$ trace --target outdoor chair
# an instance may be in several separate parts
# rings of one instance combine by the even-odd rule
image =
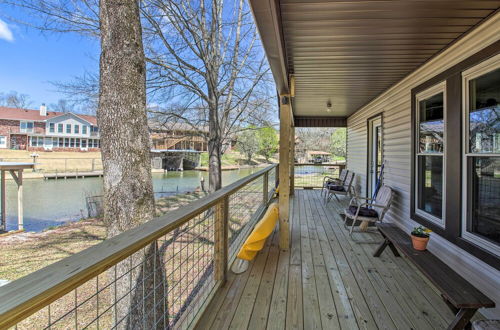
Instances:
[[[393,196],[393,190],[389,186],[383,185],[382,186],[377,193],[375,199],[371,198],[365,198],[357,196],[353,197],[350,202],[344,213],[344,226],[348,229],[347,219],[351,219],[352,222],[350,228],[350,236],[352,233],[357,221],[364,222],[367,224],[371,222],[382,222],[385,215],[391,204]]]
[[[350,196],[354,195],[353,192],[353,187],[352,187],[354,180],[355,176],[355,172],[349,171],[346,175],[344,182],[341,184],[332,184],[328,185],[326,189],[327,191],[326,198],[325,196],[326,203],[331,200],[332,196],[333,196],[340,202],[338,195]]]
[[[321,195],[322,197],[324,191],[327,192],[328,190],[328,186],[333,184],[334,185],[343,185],[346,178],[347,174],[349,171],[346,169],[342,169],[342,170],[338,178],[335,178],[330,176],[326,176],[323,178],[323,182],[322,186]]]

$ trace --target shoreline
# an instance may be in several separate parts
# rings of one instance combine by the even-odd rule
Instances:
[[[263,164],[249,165],[242,165],[226,166],[222,166],[222,171],[230,171],[243,169],[260,168],[268,166],[274,163],[261,163]],[[25,171],[23,173],[23,179],[29,180],[32,179],[45,179],[45,174],[52,174],[57,172],[39,172]],[[194,171],[207,172],[209,168],[204,166],[202,167],[197,167],[191,170],[184,170],[187,171]],[[162,173],[169,172],[161,169],[152,169],[152,173]],[[75,173],[74,171],[69,171],[67,172],[58,172],[56,173],[60,175]],[[9,181],[14,180],[10,175],[6,175],[6,180]],[[96,173],[102,173],[102,171],[93,171]],[[88,173],[94,173],[89,171]]]
[[[67,222],[58,226],[38,232],[16,232],[9,235],[9,232],[0,236],[0,279],[11,281],[33,272],[59,260],[103,241],[107,234],[103,218],[94,217]],[[195,191],[161,198],[155,201],[156,213],[157,217],[186,205],[204,196],[204,193]],[[38,251],[32,257],[26,258],[28,251]]]

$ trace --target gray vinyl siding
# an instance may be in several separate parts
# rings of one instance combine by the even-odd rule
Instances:
[[[416,223],[410,219],[411,147],[411,90],[417,86],[498,40],[500,36],[500,13],[497,13],[476,29],[385,92],[349,117],[347,123],[348,134],[347,143],[347,168],[356,173],[356,191],[362,195],[366,195],[367,162],[367,119],[379,113],[383,113],[383,155],[385,164],[384,177],[384,183],[392,187],[395,192],[394,202],[386,216],[385,221],[396,223],[408,232]],[[428,249],[432,251],[480,289],[487,294],[500,306],[500,272],[434,233]],[[500,308],[481,311],[484,315],[491,317],[500,317]]]

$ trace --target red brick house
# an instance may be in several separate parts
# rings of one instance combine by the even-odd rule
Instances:
[[[4,107],[0,107],[0,148],[7,149],[27,150],[40,151],[44,150],[61,151],[100,151],[100,140],[96,117],[94,116],[48,111],[45,105],[41,105],[40,110],[23,109]]]

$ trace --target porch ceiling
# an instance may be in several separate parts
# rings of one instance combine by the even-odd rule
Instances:
[[[295,77],[294,115],[299,116],[348,116],[405,76],[499,8],[500,0],[410,0],[402,1],[368,0],[335,1],[321,0],[312,1],[298,0],[250,0],[259,31],[280,93],[288,93],[288,78],[292,73]],[[326,112],[326,105],[330,100],[334,111]]]

